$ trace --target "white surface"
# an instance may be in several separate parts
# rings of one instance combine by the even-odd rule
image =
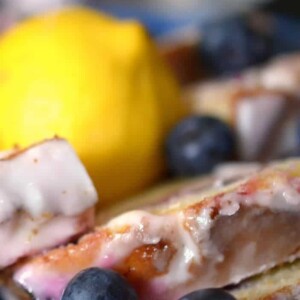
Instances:
[[[83,165],[70,145],[64,139],[53,139],[34,146],[16,154],[12,157],[2,158],[0,161],[0,221],[5,221],[12,217],[19,210],[25,211],[32,217],[39,217],[46,213],[55,214],[62,214],[66,216],[73,216],[83,212],[88,208],[93,206],[97,200],[97,193],[95,188]]]

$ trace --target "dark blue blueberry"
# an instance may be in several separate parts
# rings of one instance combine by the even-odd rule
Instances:
[[[274,55],[279,54],[295,52],[300,50],[300,22],[299,18],[291,17],[279,14],[275,14],[272,18],[273,22],[274,40]]]
[[[251,22],[247,18],[239,17],[228,19],[208,24],[203,29],[203,33],[201,37],[201,51],[203,58],[203,62],[207,64],[208,69],[214,73],[223,75],[224,74],[232,74],[237,73],[250,66],[260,64],[269,58],[272,54],[273,49],[272,44],[272,37],[265,31],[256,29],[258,27],[251,26]]]
[[[90,268],[82,271],[78,274],[70,281],[63,294],[62,300],[136,300],[138,299],[136,294],[132,287],[126,282],[124,278],[117,273],[111,270],[96,268]]]
[[[212,289],[206,289],[195,291],[187,295],[186,295],[179,299],[180,300],[235,300],[235,298],[233,296],[221,289],[216,289],[210,288]]]
[[[167,160],[170,171],[173,175],[180,176],[195,176],[209,172],[218,164],[222,162],[227,161],[233,158],[235,147],[235,140],[232,130],[223,122],[213,117],[207,116],[192,116],[179,123],[172,131],[169,135],[166,142]]]

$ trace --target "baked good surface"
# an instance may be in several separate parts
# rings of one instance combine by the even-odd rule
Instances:
[[[24,149],[15,149],[1,154],[0,165],[0,209],[0,270],[14,263],[22,257],[38,253],[43,250],[51,248],[64,244],[90,230],[94,223],[94,205],[97,200],[97,193],[84,167],[69,144],[64,139],[54,138]]]
[[[237,284],[246,278],[288,261],[292,261],[299,257],[300,235],[298,228],[300,224],[300,160],[289,160],[278,163],[274,163],[255,173],[242,179],[226,185],[219,182],[213,189],[206,189],[176,196],[170,201],[164,202],[142,210],[128,212],[117,217],[83,237],[77,243],[49,251],[43,255],[31,258],[18,266],[14,273],[14,280],[30,291],[39,299],[59,299],[64,288],[70,279],[79,271],[88,267],[95,266],[117,270],[131,282],[138,292],[140,299],[159,299],[174,300],[190,291],[200,288],[211,287],[221,287],[231,284]]]

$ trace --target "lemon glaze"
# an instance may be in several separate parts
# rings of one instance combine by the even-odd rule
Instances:
[[[286,168],[271,166],[271,174],[266,168],[256,179],[258,183],[268,177],[268,184],[252,190],[246,190],[244,185],[250,184],[252,180],[246,180],[229,186],[224,194],[218,193],[207,203],[203,197],[208,193],[199,194],[198,203],[206,202],[198,208],[193,206],[173,212],[158,215],[144,211],[132,211],[115,218],[99,230],[113,230],[114,234],[100,246],[95,256],[91,257],[90,266],[113,268],[130,256],[133,251],[145,245],[156,245],[162,241],[167,241],[170,246],[176,250],[174,254],[166,246],[165,251],[152,256],[152,264],[163,273],[147,280],[148,292],[140,295],[142,300],[155,299],[173,300],[193,289],[209,287],[219,287],[232,283],[238,283],[243,279],[268,269],[280,263],[298,258],[299,254],[293,252],[298,243],[299,234],[294,227],[299,223],[300,202],[299,189],[300,185],[299,178],[286,176],[287,172],[295,168],[292,160]],[[14,277],[16,281],[25,287],[41,300],[49,298],[59,299],[62,291],[69,281],[75,274],[71,272],[51,268],[51,262],[46,264],[26,264],[17,271]],[[260,240],[260,233],[256,230],[262,226],[271,231],[272,247],[265,249],[263,244],[266,237]],[[72,260],[72,251],[86,251],[86,245],[79,242],[78,248],[69,248],[68,259]],[[245,234],[246,242],[239,247],[235,247],[235,243],[240,243],[239,234]],[[48,259],[56,261],[55,253],[50,253]],[[213,214],[218,206],[217,217]],[[277,234],[284,239],[276,239]],[[267,250],[270,256],[265,256]],[[231,255],[227,255],[229,248]]]

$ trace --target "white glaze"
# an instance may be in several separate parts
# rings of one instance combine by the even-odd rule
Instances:
[[[231,163],[226,163],[218,165],[214,170],[213,173],[220,181],[226,181],[234,179],[240,179],[246,177],[247,177],[256,173],[260,170],[262,169],[262,164],[256,163],[249,163],[245,162],[245,163],[238,162],[238,163],[233,162]]]
[[[293,92],[294,93],[299,93],[300,68],[300,57],[298,53],[291,55],[284,55],[279,57],[274,60],[268,65],[265,68],[261,69],[260,76],[260,84],[268,89],[279,90],[283,90],[289,93]]]
[[[0,223],[10,219],[17,210],[21,210],[25,211],[34,218],[41,216],[46,213],[58,214],[62,214],[66,216],[73,216],[82,212],[96,203],[97,199],[97,194],[92,182],[85,169],[72,148],[64,139],[52,139],[36,145],[23,151],[15,153],[12,157],[8,156],[0,160]]]
[[[169,262],[167,272],[163,275],[155,277],[150,283],[158,289],[176,290],[178,286],[184,287],[194,275],[190,272],[190,268],[194,263],[200,270],[203,265],[209,261],[206,271],[201,276],[201,281],[194,281],[194,288],[213,286],[219,286],[223,284],[236,283],[248,276],[259,272],[261,265],[254,265],[246,258],[258,256],[256,243],[246,244],[237,258],[236,264],[232,268],[227,281],[215,281],[219,271],[216,266],[224,261],[224,254],[211,239],[211,229],[215,224],[216,219],[212,217],[214,201],[212,201],[197,212],[193,210],[178,210],[169,214],[157,215],[143,211],[131,211],[112,220],[105,226],[115,232],[119,231],[123,233],[113,235],[100,249],[92,264],[93,266],[110,267],[116,265],[131,254],[134,250],[142,246],[151,244],[155,245],[161,241],[168,241],[176,251]],[[233,216],[239,212],[241,205],[252,207],[262,207],[258,210],[251,211],[249,215],[261,214],[264,206],[276,212],[288,211],[299,213],[300,209],[300,197],[297,191],[299,187],[299,178],[291,181],[280,172],[273,181],[270,188],[255,191],[248,195],[239,193],[237,184],[230,187],[224,195],[220,194],[218,200],[220,205],[218,218],[224,216]],[[15,275],[15,280],[34,292],[42,300],[49,296],[56,300],[65,285],[74,274],[62,273],[55,274],[52,270],[42,265],[31,264],[22,267]],[[159,257],[153,257],[153,265],[158,267],[160,271],[165,266]],[[41,281],[59,282],[56,289],[49,285],[41,285]],[[269,261],[263,266],[266,270],[278,263],[278,261]],[[198,204],[206,195],[198,194]],[[276,165],[272,165],[272,174],[276,174]],[[248,222],[246,217],[242,222],[248,226]],[[282,262],[290,257],[278,258]],[[232,232],[230,234],[234,235],[235,228],[231,228]],[[175,294],[169,300],[176,299]],[[167,247],[163,255],[167,255]],[[124,233],[124,228],[129,228]],[[289,165],[293,166],[293,160]],[[265,175],[269,174],[267,169]]]

